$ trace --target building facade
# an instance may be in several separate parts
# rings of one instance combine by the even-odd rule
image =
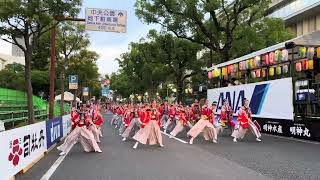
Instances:
[[[290,28],[296,35],[296,36],[305,35],[312,33],[312,32],[320,30],[320,0],[272,0],[271,6],[266,13],[266,17],[274,17],[284,19],[286,26]]]
[[[17,46],[10,43],[6,42],[2,40],[0,40],[0,70],[4,69],[7,64],[11,64],[16,63],[20,64],[25,65],[24,56],[24,55],[21,49],[20,50]]]

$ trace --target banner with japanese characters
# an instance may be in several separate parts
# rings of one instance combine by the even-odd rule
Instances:
[[[58,118],[51,119],[47,121],[46,120],[46,125],[47,143],[47,148],[49,149],[51,146],[60,141],[60,140],[63,136],[63,130],[62,121],[62,117],[56,117]]]
[[[69,113],[68,115],[62,116],[62,120],[63,132],[63,137],[66,137],[71,130],[72,128],[71,116]]]
[[[210,105],[213,101],[217,102],[216,114],[220,114],[220,111],[222,107],[224,100],[227,100],[229,104],[233,109],[234,114],[236,117],[239,110],[243,105],[245,97],[249,100],[250,104],[249,104],[253,117],[274,119],[293,120],[294,115],[293,112],[293,91],[292,78],[284,78],[282,79],[254,83],[241,85],[228,87],[209,89],[207,93],[208,98]]]
[[[275,135],[291,137],[310,140],[320,141],[320,133],[319,128],[320,130],[320,122],[312,121],[306,121],[308,120],[295,122],[291,121],[274,120],[266,119],[259,119],[261,118],[257,119],[262,129],[262,132]]]
[[[46,123],[44,122],[34,124],[6,131],[0,133],[0,140],[1,144],[0,153],[0,168],[1,170],[0,175],[1,179],[8,179],[16,174],[35,160],[43,154],[47,150],[46,143]]]
[[[86,8],[86,30],[101,31],[107,32],[111,32],[126,33],[127,25],[127,12],[123,10],[112,10],[108,9],[92,8]]]

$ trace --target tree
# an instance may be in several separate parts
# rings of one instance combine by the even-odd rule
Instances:
[[[33,100],[32,99],[33,93],[31,77],[31,67],[32,57],[33,53],[36,48],[39,41],[40,37],[50,30],[56,23],[53,19],[53,17],[58,17],[73,16],[79,12],[79,5],[81,4],[80,0],[65,1],[61,0],[48,0],[44,1],[40,0],[12,0],[8,1],[0,1],[0,21],[1,25],[0,30],[0,35],[6,35],[7,38],[1,38],[8,42],[16,45],[24,52],[25,60],[25,83],[27,92],[28,112],[28,123],[30,124],[34,122]],[[23,43],[20,42],[19,39],[23,39]]]
[[[20,64],[14,63],[15,64],[10,64],[6,65],[4,69],[0,71],[0,87],[2,87],[12,89],[21,90],[21,91],[25,90],[25,86],[23,86],[24,82],[24,76],[23,74],[24,70],[24,66]]]
[[[78,53],[73,56],[70,57],[68,65],[68,69],[66,71],[66,75],[78,74],[79,83],[78,87],[80,89],[84,87],[89,87],[94,96],[99,96],[100,92],[100,85],[98,69],[96,62],[99,57],[97,53],[96,52],[83,49]],[[76,91],[75,95],[79,95],[79,91]]]
[[[173,83],[177,85],[177,100],[182,102],[182,96],[184,91],[185,85],[186,80],[202,72],[201,68],[204,64],[199,60],[197,59],[196,55],[200,47],[200,46],[187,40],[181,39],[174,37],[169,33],[158,33],[155,31],[149,31],[149,37],[154,43],[155,47],[158,47],[159,51],[155,54],[156,60],[164,64],[168,69],[170,79],[174,79]],[[153,53],[152,49],[150,49]]]
[[[13,64],[8,64],[4,69],[0,71],[0,87],[1,87],[18,90],[23,91],[25,91],[25,88],[24,83],[25,85],[24,72],[25,68],[24,66],[20,64],[15,63]],[[49,90],[49,71],[32,70],[32,83],[33,89],[35,94],[40,94],[40,92],[48,92]]]
[[[72,56],[76,56],[80,51],[87,48],[89,44],[89,41],[88,36],[85,32],[85,28],[84,25],[72,22],[65,22],[60,25],[57,35],[57,50],[58,54],[62,54],[57,59],[59,70],[60,90],[61,94],[60,109],[61,116],[64,115],[64,93],[65,77],[65,73],[68,66],[69,61]]]
[[[40,37],[39,41],[36,46],[35,50],[33,52],[31,65],[31,69],[45,71],[49,69],[50,61],[50,32],[46,32]]]
[[[271,21],[263,17],[265,11],[269,6],[270,0],[235,0],[233,1],[223,0],[138,0],[135,5],[137,16],[146,23],[156,23],[161,25],[166,30],[173,32],[177,37],[189,40],[207,47],[217,55],[216,62],[220,60],[223,62],[230,60],[230,59],[250,52],[254,49],[254,44],[241,44],[240,49],[240,53],[236,51],[239,43],[244,41],[249,42],[256,42],[262,44],[258,47],[265,47],[271,44],[287,39],[291,37],[290,32],[284,28],[284,24],[279,20],[275,20],[280,24],[277,26],[269,26]],[[270,42],[264,41],[259,41],[263,38],[270,38],[268,37],[263,37],[256,40],[249,39],[253,37],[260,37],[261,29],[268,34],[281,34],[284,36],[279,36],[274,39],[270,39]],[[213,62],[209,62],[207,66],[211,66]]]
[[[181,39],[178,38],[169,33],[159,33],[155,30],[151,30],[148,35],[146,40],[142,39],[137,43],[131,43],[129,52],[122,54],[120,59],[118,59],[121,70],[119,74],[114,74],[111,78],[111,86],[121,94],[127,96],[133,93],[143,93],[147,91],[154,97],[157,91],[159,86],[164,84],[168,81],[174,83],[177,88],[177,100],[181,102],[186,81],[193,76],[202,72],[201,69],[203,62],[197,59],[196,54],[200,47],[200,46],[187,40]],[[125,89],[120,89],[126,87]]]

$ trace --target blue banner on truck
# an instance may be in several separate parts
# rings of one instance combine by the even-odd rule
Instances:
[[[60,140],[63,136],[63,130],[62,117],[56,117],[58,118],[51,119],[47,121],[46,120],[46,125],[47,143],[47,149],[48,149],[54,144],[60,141]]]

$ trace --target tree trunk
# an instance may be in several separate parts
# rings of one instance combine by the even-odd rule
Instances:
[[[77,103],[76,99],[77,95],[77,90],[78,89],[74,90],[74,95],[73,104],[72,108],[73,107],[77,108]]]
[[[179,72],[177,75],[176,79],[177,83],[177,101],[178,103],[182,102],[183,96],[183,85],[182,74],[184,73]]]
[[[64,82],[65,72],[65,68],[63,65],[60,69],[61,71],[59,77],[60,75],[60,86],[61,94],[60,109],[60,115],[63,116],[64,114],[64,90],[65,92],[64,87]]]
[[[225,46],[221,51],[220,53],[221,55],[222,62],[226,62],[229,61],[230,57],[230,53],[229,55],[230,51],[231,47],[230,47],[226,45]]]
[[[28,124],[33,124],[34,122],[34,115],[33,98],[33,91],[31,79],[31,65],[32,53],[30,49],[27,49],[26,53],[25,51],[25,82],[27,94],[27,98],[28,112]]]
[[[177,92],[177,101],[178,103],[182,102],[183,98],[183,81],[180,80],[178,83]]]

